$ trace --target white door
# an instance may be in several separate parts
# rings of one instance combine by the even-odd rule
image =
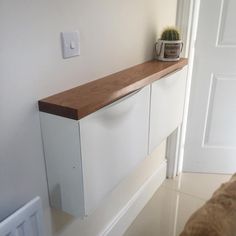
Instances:
[[[183,168],[184,171],[216,173],[232,173],[236,171],[236,29],[235,25],[236,21],[236,0],[202,0],[200,6],[199,18],[197,35],[195,47],[195,54],[193,70],[193,77],[191,90],[189,114],[188,120],[185,149]]]

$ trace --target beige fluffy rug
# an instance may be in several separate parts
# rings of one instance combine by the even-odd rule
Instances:
[[[205,203],[202,207],[193,214],[187,222],[185,226],[184,231],[179,236],[236,236],[236,174],[234,174],[231,179],[227,182],[221,185],[219,189],[215,191],[211,199]]]

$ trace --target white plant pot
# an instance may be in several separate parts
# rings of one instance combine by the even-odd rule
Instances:
[[[159,39],[155,46],[156,53],[157,57],[158,60],[165,61],[178,61],[180,58],[180,53],[181,53],[183,48],[183,44],[182,40],[178,40],[174,41],[163,40]]]

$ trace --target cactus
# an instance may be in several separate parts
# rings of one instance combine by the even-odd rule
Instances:
[[[176,28],[172,27],[169,27],[167,28],[163,31],[161,36],[161,40],[165,40],[172,41],[180,40],[180,34],[178,30]]]

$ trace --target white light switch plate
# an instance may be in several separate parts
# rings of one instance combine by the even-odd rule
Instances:
[[[79,32],[77,31],[73,31],[75,32],[63,32],[61,33],[62,49],[63,58],[65,59],[68,58],[78,56],[80,55],[80,47],[79,36]]]

